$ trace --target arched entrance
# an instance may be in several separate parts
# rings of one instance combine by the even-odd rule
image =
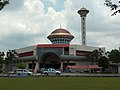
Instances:
[[[48,52],[44,54],[43,54],[42,58],[40,59],[42,59],[42,63],[41,66],[45,68],[49,68],[60,69],[61,63],[60,64],[60,60],[58,56],[58,55],[52,52]]]

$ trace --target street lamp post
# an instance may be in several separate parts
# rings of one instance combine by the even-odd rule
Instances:
[[[0,10],[2,10],[3,9],[5,5],[9,4],[9,0],[0,0]]]

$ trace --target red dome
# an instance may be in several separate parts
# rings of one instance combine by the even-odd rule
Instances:
[[[55,30],[47,37],[50,38],[48,37],[60,36],[64,36],[73,37],[74,38],[73,34],[72,36],[70,32],[65,29],[60,28]]]
[[[61,44],[59,43],[65,44],[69,44],[70,42],[74,37],[75,36],[71,35],[71,33],[65,29],[60,28],[55,30],[47,37],[53,44]]]

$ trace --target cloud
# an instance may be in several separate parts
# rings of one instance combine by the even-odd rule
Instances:
[[[48,0],[51,2],[55,5],[57,4],[57,0]]]
[[[38,0],[26,0],[22,2],[23,6],[20,10],[13,11],[7,10],[6,10],[2,12],[0,18],[1,18],[0,27],[3,29],[0,29],[0,37],[0,41],[2,44],[0,46],[1,50],[11,49],[16,48],[21,46],[21,47],[35,44],[42,43],[47,43],[50,41],[48,40],[47,39],[47,35],[49,35],[52,31],[56,29],[60,23],[64,22],[64,19],[60,19],[65,17],[64,16],[62,13],[58,12],[55,11],[54,8],[50,7],[49,6],[48,11],[46,14],[44,8],[44,4]],[[22,43],[19,43],[20,42]]]
[[[5,7],[4,10],[6,10],[10,12],[14,12],[19,10],[23,8],[24,6],[24,4],[25,0],[9,0],[10,4]]]

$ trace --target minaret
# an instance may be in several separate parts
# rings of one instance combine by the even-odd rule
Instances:
[[[82,45],[86,45],[86,16],[89,12],[89,10],[87,10],[87,9],[83,7],[84,8],[81,8],[78,12],[78,13],[81,17],[81,29],[82,33],[81,31],[82,35],[81,33],[82,37]]]

